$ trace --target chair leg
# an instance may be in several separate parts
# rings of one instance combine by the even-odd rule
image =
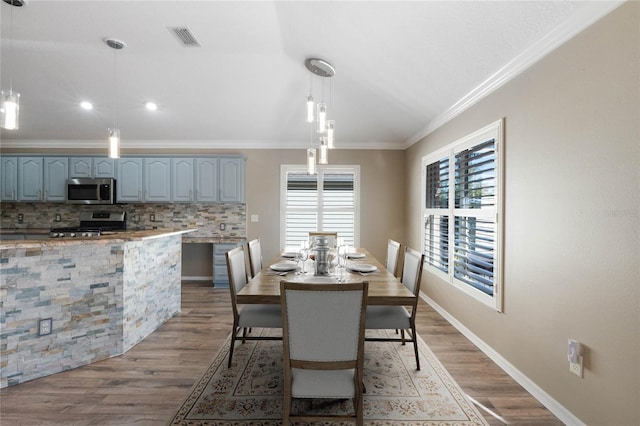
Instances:
[[[289,426],[290,424],[290,418],[292,401],[290,395],[284,395],[283,402],[283,415],[282,419],[283,423],[283,426]]]
[[[234,324],[231,337],[231,341],[229,351],[228,369],[229,368],[230,368],[232,363],[232,359],[236,337],[237,332],[239,331],[235,323]]]
[[[420,370],[419,354],[418,349],[417,337],[415,327],[415,325],[412,325],[411,332],[414,345],[414,349],[416,361],[417,370]]]
[[[406,344],[405,339],[405,331],[406,330],[402,329],[400,331],[402,343],[402,345],[405,345]]]
[[[246,338],[245,340],[247,333],[247,328],[245,328],[247,327],[243,328],[242,342],[243,344],[246,342]]]

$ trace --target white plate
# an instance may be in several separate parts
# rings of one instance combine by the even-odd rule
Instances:
[[[348,258],[353,259],[361,259],[365,257],[365,254],[363,253],[357,253],[353,252],[355,253],[348,253]]]
[[[286,258],[293,258],[297,257],[298,253],[296,252],[284,252],[286,253],[282,253],[281,257]]]
[[[281,272],[289,271],[293,271],[297,268],[297,264],[292,262],[285,262],[281,263],[271,264],[270,269]]]
[[[357,263],[349,265],[349,269],[350,269],[357,272],[373,272],[377,270],[377,268],[375,265],[367,264],[360,264]]]

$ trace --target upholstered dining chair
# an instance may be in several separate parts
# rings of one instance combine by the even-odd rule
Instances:
[[[363,425],[363,370],[364,348],[364,325],[368,287],[368,282],[344,284],[315,284],[286,282],[282,281],[281,286],[281,301],[283,321],[283,354],[284,374],[283,425],[287,426],[293,421],[323,421],[350,420],[359,425]],[[292,398],[345,399],[353,399],[354,412],[341,415],[329,415],[317,413],[292,413]]]
[[[247,336],[247,329],[252,327],[271,328],[282,328],[282,322],[281,309],[279,305],[259,304],[238,304],[236,300],[236,295],[247,283],[247,275],[245,261],[244,246],[239,246],[226,253],[226,258],[233,315],[233,327],[231,335],[231,345],[229,351],[229,355],[228,366],[231,366],[234,347],[236,340],[240,338],[244,342],[246,340],[281,340],[281,337],[259,336]],[[242,329],[242,337],[237,336]]]
[[[261,246],[260,239],[255,239],[248,242],[248,254],[250,270],[251,278],[255,277],[259,273],[262,268],[262,263]]]
[[[335,247],[337,242],[338,234],[337,232],[328,232],[310,231],[309,233],[309,237],[310,245],[314,237],[323,236],[328,236],[327,241],[329,246],[331,247]]]
[[[399,278],[398,273],[399,272],[398,268],[400,256],[401,249],[401,245],[399,242],[389,239],[388,242],[385,267],[388,271],[398,278]]]
[[[416,361],[417,370],[420,370],[420,366],[415,321],[421,281],[421,276],[423,268],[424,255],[417,251],[405,246],[403,270],[401,281],[415,296],[413,303],[410,307],[410,312],[405,306],[367,306],[365,329],[393,329],[400,330],[401,334],[400,338],[385,338],[367,337],[365,341],[382,341],[391,342],[400,341],[403,345],[407,341],[413,342]],[[409,341],[405,337],[405,330],[409,330]]]

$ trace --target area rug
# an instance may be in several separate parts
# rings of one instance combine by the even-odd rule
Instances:
[[[365,424],[378,426],[409,425],[487,425],[486,422],[421,338],[418,335],[421,370],[417,372],[412,343],[404,345],[394,342],[365,342],[364,381],[366,391],[363,404]],[[237,342],[231,369],[227,367],[230,339],[223,346],[202,378],[198,381],[169,424],[174,425],[212,425],[221,426],[258,425],[262,426],[281,425],[283,380],[281,341],[257,341]],[[293,411],[300,413],[306,412],[339,413],[353,409],[351,400],[294,400]],[[382,337],[395,331],[376,330],[367,332],[368,336]],[[255,329],[251,333],[266,335],[275,331]],[[328,426],[333,424],[324,422],[319,424]],[[335,423],[339,425],[350,423]]]

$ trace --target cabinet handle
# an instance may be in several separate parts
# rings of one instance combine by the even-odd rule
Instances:
[[[142,194],[140,190],[138,192],[138,199],[142,199]]]

